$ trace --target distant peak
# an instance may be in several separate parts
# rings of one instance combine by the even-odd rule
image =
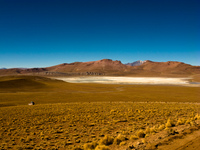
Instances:
[[[146,62],[148,60],[141,61],[143,60],[139,60],[135,62],[143,63],[142,64]]]
[[[103,60],[99,60],[102,61],[112,61],[112,59],[101,59]]]
[[[133,66],[139,66],[148,61],[144,60],[146,61],[139,60],[131,63],[124,64],[126,65]]]
[[[112,62],[121,63],[121,61],[117,60],[113,61],[112,59],[103,59],[95,62]]]
[[[148,60],[145,61],[148,62],[152,62],[154,61]]]

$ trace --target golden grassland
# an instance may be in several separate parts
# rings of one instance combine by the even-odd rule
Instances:
[[[31,106],[2,107],[0,110],[0,145],[1,149],[46,149],[50,148],[53,149],[82,149],[86,150],[93,149],[100,147],[107,147],[107,149],[116,149],[121,147],[119,146],[125,146],[129,143],[139,139],[145,140],[145,138],[164,130],[170,134],[175,134],[175,130],[171,129],[174,126],[181,126],[183,125],[196,126],[196,120],[200,119],[199,113],[200,111],[200,106],[195,104],[167,103],[154,103],[112,102],[110,103],[76,103],[54,104],[46,104]]]
[[[87,84],[73,84],[41,77],[31,76],[12,76],[8,77],[0,77],[0,149],[52,149],[97,150],[130,149],[155,149],[160,145],[168,143],[172,138],[182,138],[184,135],[200,128],[199,123],[200,115],[200,106],[199,104],[200,92],[200,87],[195,87],[144,85],[121,85]],[[30,101],[34,101],[37,105],[31,106],[27,105]],[[165,140],[161,143],[156,143],[156,139],[161,138]],[[153,136],[160,136],[156,138]]]

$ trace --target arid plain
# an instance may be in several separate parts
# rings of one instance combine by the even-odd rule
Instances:
[[[200,106],[199,104],[200,92],[200,87],[175,85],[151,84],[147,85],[137,84],[113,84],[81,83],[70,83],[52,78],[33,76],[2,76],[0,79],[0,137],[1,149],[64,149],[89,150],[93,149],[98,150],[144,149],[166,149],[170,146],[173,146],[169,149],[184,149],[193,142],[194,145],[198,143],[199,133]],[[30,106],[26,105],[33,100],[36,105]],[[176,143],[179,139],[185,142],[180,142]],[[190,137],[190,141],[186,140]]]

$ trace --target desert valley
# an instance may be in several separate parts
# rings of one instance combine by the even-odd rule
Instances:
[[[8,69],[4,68],[0,69],[0,149],[36,149],[87,150],[123,150],[164,149],[162,150],[172,149],[187,150],[199,148],[200,132],[200,66],[194,66],[180,62],[171,61],[165,62],[141,61],[126,64],[122,64],[121,61],[115,61],[107,59],[97,61],[66,63],[44,68],[16,68]],[[28,105],[32,100],[36,105]]]

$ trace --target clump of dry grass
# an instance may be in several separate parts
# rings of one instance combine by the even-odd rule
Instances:
[[[90,143],[85,143],[84,146],[84,150],[90,150],[95,149],[98,144],[97,142],[94,142]]]
[[[158,129],[160,131],[164,130],[165,129],[165,125],[163,124],[159,126]]]
[[[194,118],[196,120],[200,120],[200,115],[197,113]]]
[[[99,144],[102,145],[106,145],[107,146],[113,144],[114,138],[108,135],[105,136],[105,137],[100,140]]]
[[[137,140],[138,138],[139,137],[135,135],[131,135],[130,140]]]
[[[71,150],[83,150],[83,149],[79,147],[76,147]]]
[[[174,135],[176,133],[174,129],[170,128],[166,128],[166,130],[169,136],[170,135]]]
[[[113,144],[117,144],[118,145],[122,142],[126,140],[126,137],[120,134],[114,139],[114,140]]]
[[[184,125],[186,121],[185,118],[179,118],[177,122],[177,125]]]
[[[145,131],[145,134],[149,134],[150,132],[150,128],[148,126]]]
[[[195,120],[193,117],[192,118],[188,118],[185,123],[186,124],[190,124],[188,125],[192,126],[196,125]]]
[[[167,128],[175,126],[175,125],[171,119],[169,118],[167,121],[166,126],[165,124],[166,128]]]
[[[157,132],[157,130],[156,126],[154,126],[150,128],[150,133],[153,134]]]
[[[97,150],[109,150],[111,149],[107,146],[103,145],[99,145],[94,149]]]
[[[143,130],[139,130],[137,133],[138,138],[144,138],[145,136],[145,134]]]

